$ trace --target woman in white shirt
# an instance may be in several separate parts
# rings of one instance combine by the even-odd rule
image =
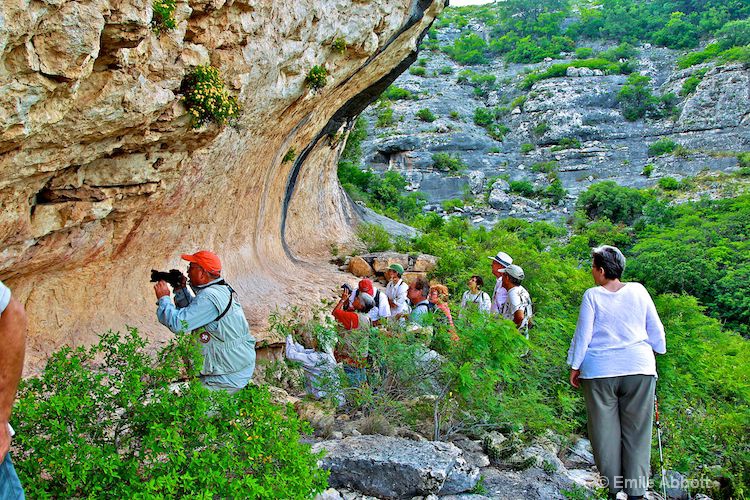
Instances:
[[[461,301],[461,309],[476,309],[481,312],[490,312],[491,300],[488,294],[481,290],[484,283],[482,277],[474,274],[467,282],[468,288],[470,289],[464,292]]]
[[[592,276],[597,286],[586,291],[583,297],[577,326],[568,354],[568,363],[571,367],[570,382],[575,388],[582,387],[587,408],[588,432],[598,470],[608,481],[610,496],[623,489],[629,498],[642,498],[648,486],[656,368],[654,352],[661,354],[667,352],[664,330],[653,302],[646,289],[639,283],[624,283],[619,280],[625,267],[625,258],[617,247],[602,246],[592,250]]]

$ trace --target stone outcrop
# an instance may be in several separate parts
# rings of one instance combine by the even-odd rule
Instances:
[[[330,470],[329,484],[335,488],[347,488],[382,498],[405,498],[435,494],[444,495],[458,494],[472,489],[479,479],[479,470],[467,464],[460,449],[451,443],[419,441],[393,437],[366,435],[318,443],[313,446],[314,453],[323,449],[327,452],[321,462],[321,466]]]
[[[178,254],[209,248],[222,256],[226,278],[235,287],[257,334],[271,307],[289,302],[288,289],[298,286],[310,292],[306,300],[331,284],[317,264],[332,242],[351,239],[351,226],[359,217],[337,183],[335,168],[351,120],[414,60],[417,43],[443,6],[443,1],[415,0],[302,0],[289,7],[273,2],[219,0],[177,1],[175,30],[158,34],[151,29],[152,2],[140,0],[99,0],[62,2],[3,2],[0,13],[6,21],[1,35],[0,94],[0,197],[2,201],[0,277],[26,305],[30,318],[27,364],[38,366],[49,352],[63,344],[90,343],[100,331],[136,326],[157,341],[171,335],[154,321],[154,296],[147,278],[151,268],[183,267]],[[181,99],[181,83],[194,65],[210,64],[219,69],[229,92],[238,98],[242,113],[231,127],[210,124],[194,131]],[[325,87],[314,93],[305,86],[306,75],[314,65],[324,65],[329,74]],[[337,37],[347,42],[343,53],[330,47]]]

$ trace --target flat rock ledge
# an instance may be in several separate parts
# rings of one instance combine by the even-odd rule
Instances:
[[[351,489],[380,498],[410,498],[416,496],[439,495],[453,495],[472,490],[480,478],[479,469],[466,463],[461,449],[451,443],[413,441],[408,439],[375,435],[363,435],[318,443],[313,446],[314,453],[325,449],[325,457],[320,461],[320,466],[330,471],[329,485],[333,487]]]

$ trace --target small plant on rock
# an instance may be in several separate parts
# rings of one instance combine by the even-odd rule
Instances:
[[[418,66],[414,67],[414,66],[409,69],[409,73],[416,76],[422,76],[422,77],[426,76],[426,70],[423,66]]]
[[[152,5],[153,13],[151,24],[152,29],[156,34],[175,29],[176,25],[176,21],[174,18],[174,14],[176,6],[175,0],[155,0]]]
[[[676,142],[671,139],[667,138],[662,138],[653,143],[649,146],[648,151],[649,156],[658,156],[674,152],[677,149],[678,145]]]
[[[282,163],[286,163],[295,161],[296,155],[296,151],[294,147],[292,147],[287,151],[282,160]]]
[[[346,41],[344,37],[336,37],[331,44],[331,48],[335,51],[342,54],[346,51],[347,47],[347,45]]]
[[[432,122],[436,120],[436,116],[432,113],[430,109],[426,108],[424,108],[417,111],[416,116],[421,120],[427,122]]]
[[[229,95],[217,68],[209,65],[197,66],[183,81],[181,89],[184,95],[183,99],[191,119],[192,128],[198,128],[210,121],[222,125],[236,118],[240,108],[235,97]]]
[[[318,65],[314,65],[310,70],[306,78],[305,79],[305,83],[311,90],[316,91],[324,87],[327,82],[328,72],[324,66]]]

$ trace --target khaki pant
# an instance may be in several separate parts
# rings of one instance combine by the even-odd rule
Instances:
[[[609,491],[613,493],[623,490],[630,496],[643,496],[648,487],[654,401],[655,377],[650,375],[629,375],[625,376],[580,380],[586,402],[588,421],[588,431],[596,464],[600,472],[608,481]]]

